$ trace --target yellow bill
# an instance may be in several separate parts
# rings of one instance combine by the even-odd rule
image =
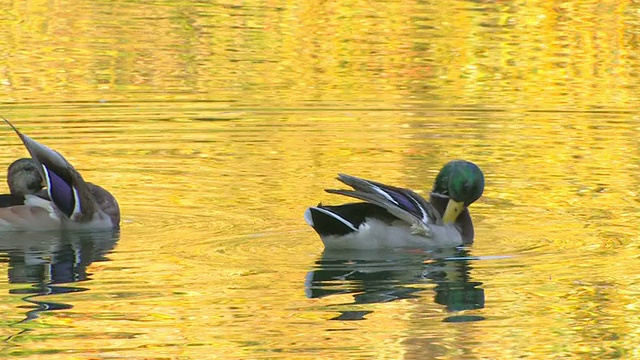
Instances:
[[[445,212],[442,219],[444,224],[449,224],[455,222],[460,213],[464,210],[465,206],[464,207],[464,202],[457,202],[451,199],[450,199],[447,204]]]

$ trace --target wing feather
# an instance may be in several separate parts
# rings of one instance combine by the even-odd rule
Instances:
[[[356,198],[381,207],[400,219],[410,224],[422,224],[437,223],[441,222],[440,216],[436,209],[418,194],[408,189],[395,187],[372,181],[367,180],[344,174],[339,174],[337,179],[347,185],[353,188],[353,190],[335,189],[326,189],[327,192],[346,196]]]

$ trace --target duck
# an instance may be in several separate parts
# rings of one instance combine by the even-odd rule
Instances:
[[[393,186],[344,174],[338,174],[337,180],[353,189],[325,189],[328,193],[346,196],[363,201],[332,206],[322,205],[307,208],[304,214],[305,221],[320,237],[327,250],[372,250],[406,248],[424,249],[429,248],[456,247],[473,243],[475,233],[468,207],[482,196],[485,184],[483,172],[475,163],[464,160],[453,160],[443,166],[436,177],[428,201],[412,190]]]
[[[13,130],[21,140],[31,157],[16,160],[9,166],[7,180],[11,193],[0,195],[0,231],[90,230],[109,229],[118,229],[120,224],[120,211],[118,203],[114,196],[101,186],[85,181],[80,173],[58,152],[40,143],[19,131],[9,120],[0,116]]]

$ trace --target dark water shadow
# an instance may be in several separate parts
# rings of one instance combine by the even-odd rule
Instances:
[[[99,261],[108,261],[106,256],[115,246],[119,238],[119,231],[52,231],[50,232],[12,232],[0,233],[0,261],[9,263],[8,278],[10,284],[31,284],[32,287],[12,289],[8,293],[21,296],[24,301],[28,303],[24,308],[29,309],[25,314],[25,318],[18,323],[26,322],[38,318],[40,312],[47,311],[69,309],[74,307],[70,304],[47,301],[42,297],[49,295],[88,291],[85,287],[75,286],[74,283],[90,280],[91,274],[87,272],[87,268],[91,263]]]
[[[324,251],[315,264],[315,269],[308,273],[305,280],[305,293],[308,298],[318,298],[342,294],[352,294],[354,303],[344,305],[383,303],[397,300],[422,297],[419,292],[435,291],[434,302],[443,305],[450,314],[442,321],[458,322],[483,320],[483,317],[457,314],[459,311],[484,308],[485,295],[480,282],[472,281],[470,274],[472,269],[470,262],[472,259],[467,248],[451,248],[425,252],[415,252],[399,250],[393,251]],[[364,320],[366,315],[373,311],[343,311],[339,310],[341,314],[331,320]]]

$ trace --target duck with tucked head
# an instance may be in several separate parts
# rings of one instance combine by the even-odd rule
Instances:
[[[364,201],[336,206],[319,206],[307,208],[304,216],[306,221],[320,236],[326,249],[351,249],[372,250],[376,249],[450,247],[473,243],[474,231],[468,206],[481,197],[484,189],[484,175],[478,166],[471,162],[463,160],[455,160],[446,164],[440,171],[436,178],[428,201],[411,190],[392,186],[339,173],[338,180],[353,188],[353,190],[340,190],[326,189],[327,192],[355,198]]]
[[[8,182],[12,194],[0,195],[0,231],[15,230],[30,230],[35,231],[65,229],[119,229],[120,217],[119,207],[115,197],[102,187],[85,181],[78,171],[59,153],[41,144],[20,132],[7,119],[1,117],[18,135],[31,156],[31,159],[20,159],[11,164],[8,171]]]

